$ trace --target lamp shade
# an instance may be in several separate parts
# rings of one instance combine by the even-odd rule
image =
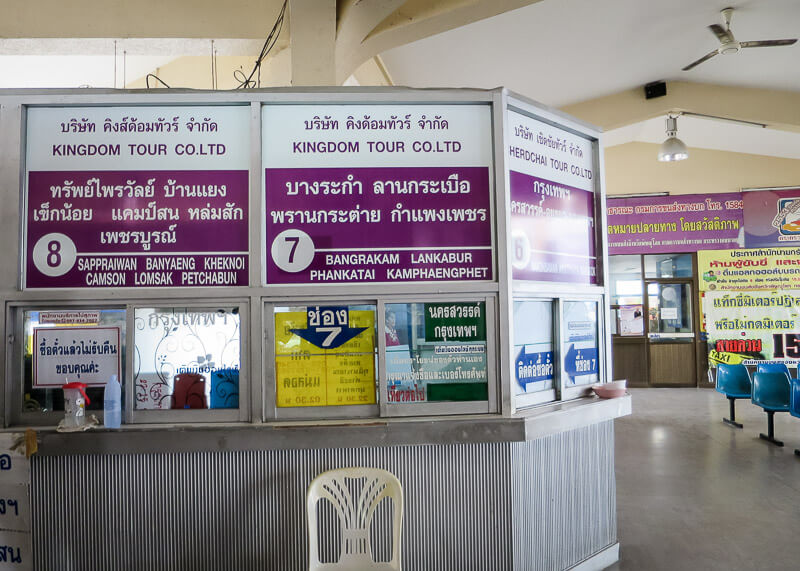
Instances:
[[[665,140],[659,148],[658,156],[658,160],[662,162],[669,162],[687,159],[689,155],[687,147],[679,138],[672,136]]]

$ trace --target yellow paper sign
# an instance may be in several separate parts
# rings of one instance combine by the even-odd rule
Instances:
[[[374,404],[376,400],[375,379],[375,315],[373,310],[349,311],[349,328],[367,328],[339,347],[326,349],[320,348],[291,331],[305,329],[307,325],[307,313],[301,311],[275,313],[276,392],[276,407],[335,406],[362,404]]]

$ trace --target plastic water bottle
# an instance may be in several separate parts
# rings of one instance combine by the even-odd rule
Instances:
[[[104,426],[107,428],[120,428],[121,424],[121,386],[117,379],[117,375],[112,375],[108,382],[106,383],[104,391]]]

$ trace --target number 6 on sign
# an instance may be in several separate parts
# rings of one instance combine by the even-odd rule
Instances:
[[[273,241],[271,247],[271,256],[274,263],[283,271],[294,273],[305,270],[311,263],[315,254],[314,244],[310,236],[301,230],[295,229],[289,229],[279,233]]]

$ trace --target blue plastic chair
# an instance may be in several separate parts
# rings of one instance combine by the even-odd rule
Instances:
[[[756,372],[753,377],[752,403],[764,409],[768,416],[768,435],[761,433],[759,437],[778,446],[783,446],[784,442],[774,439],[774,412],[790,412],[790,402],[791,386],[790,379],[785,372]]]
[[[211,373],[210,409],[235,409],[239,408],[239,369],[221,369]]]
[[[730,425],[739,428],[743,428],[742,424],[735,421],[735,399],[750,399],[752,395],[752,388],[750,376],[746,367],[741,364],[732,365],[722,364],[717,365],[716,384],[716,390],[724,395],[729,399],[730,407],[730,418],[723,418],[723,422]]]
[[[771,363],[759,363],[757,366],[757,372],[761,373],[772,372],[780,372],[785,373],[788,378],[792,379],[789,369],[785,363],[777,362]]]
[[[791,383],[790,412],[791,415],[795,417],[800,418],[800,381],[794,379]],[[795,454],[800,456],[800,449],[795,449]]]

